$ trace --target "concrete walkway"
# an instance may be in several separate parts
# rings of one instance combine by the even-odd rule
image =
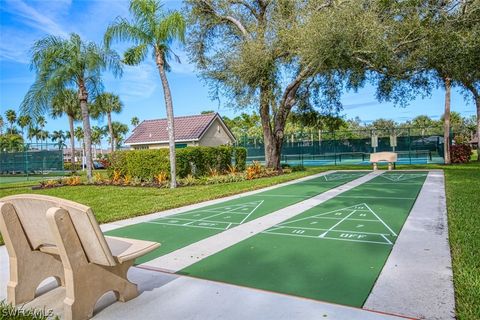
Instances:
[[[129,273],[129,279],[138,284],[141,292],[140,296],[125,303],[115,302],[113,293],[109,293],[103,296],[96,305],[94,320],[132,319],[153,320],[162,319],[166,320],[227,319],[231,320],[258,319],[278,319],[293,320],[324,319],[347,320],[357,319],[366,320],[399,320],[404,318],[386,314],[311,300],[253,289],[171,274],[145,270],[138,268],[132,268]],[[31,308],[45,308],[62,317],[63,313],[62,303],[66,291],[62,288],[56,288],[44,294],[24,307]],[[48,289],[52,285],[46,284],[44,290]]]
[[[443,171],[430,171],[414,206],[376,283],[363,308],[379,310],[416,317],[422,319],[450,320],[455,318],[454,310],[455,306],[450,250],[448,239],[448,230],[444,176]]]

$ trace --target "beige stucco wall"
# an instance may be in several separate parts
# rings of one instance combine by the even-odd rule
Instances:
[[[207,130],[199,141],[199,145],[204,146],[216,146],[229,144],[233,144],[233,140],[229,136],[223,126],[221,125],[220,120],[216,119],[212,124]]]

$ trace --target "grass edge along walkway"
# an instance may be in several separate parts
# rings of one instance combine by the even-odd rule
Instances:
[[[334,173],[302,181],[238,198],[164,217],[123,227],[106,232],[107,235],[117,236],[158,242],[162,244],[159,248],[137,260],[136,264],[140,264],[149,261],[206,238],[222,232],[237,225],[251,221],[296,203],[303,201],[334,188],[361,177],[369,173],[365,172]],[[237,218],[240,223],[234,223]],[[243,215],[244,211],[249,215]]]
[[[426,178],[425,171],[422,177],[417,177],[415,183],[398,183],[379,176],[269,229],[202,260],[178,272],[180,274],[221,282],[250,287],[352,306],[361,307],[367,298],[391,252],[396,238],[390,235],[382,236],[373,234],[393,232],[399,234],[413,206]],[[391,191],[398,191],[395,198]],[[360,238],[357,230],[363,230]],[[390,188],[384,188],[386,183],[390,184]],[[375,200],[368,195],[377,196]],[[361,225],[363,229],[355,229]]]

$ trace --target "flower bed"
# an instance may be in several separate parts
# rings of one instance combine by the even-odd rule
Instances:
[[[160,172],[148,179],[144,179],[137,177],[133,177],[128,174],[124,175],[119,171],[115,170],[109,174],[99,172],[94,172],[93,184],[84,183],[79,176],[74,176],[65,178],[42,181],[39,185],[32,187],[32,189],[44,189],[67,186],[89,185],[110,186],[137,187],[146,187],[165,188],[169,187],[169,179],[168,174],[164,172]],[[220,172],[215,169],[210,169],[208,175],[197,177],[190,174],[183,178],[178,179],[178,186],[181,187],[185,186],[217,184],[237,182],[279,175],[278,171],[261,166],[258,162],[254,162],[243,171],[239,171],[235,165],[229,165],[227,171]],[[302,171],[306,168],[300,167],[291,167],[286,166],[283,170],[283,174],[288,174],[294,171]]]

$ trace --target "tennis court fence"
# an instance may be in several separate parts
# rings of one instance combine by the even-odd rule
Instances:
[[[8,151],[0,151],[0,182],[12,182],[25,180],[29,180],[29,178],[49,176],[64,175],[64,170],[63,149],[59,149],[58,146],[51,144],[29,144],[24,146],[23,150],[16,151],[12,152]]]
[[[444,138],[441,129],[409,128],[379,129],[341,131],[315,131],[301,132],[285,135],[282,149],[281,162],[286,164],[311,166],[322,165],[369,164],[369,155],[374,152],[389,151],[398,153],[398,164],[414,164],[443,163]],[[245,147],[247,151],[247,162],[258,161],[262,163],[265,159],[264,145],[261,137],[249,137],[245,136],[237,140],[237,145]],[[453,139],[453,132],[450,139]]]

